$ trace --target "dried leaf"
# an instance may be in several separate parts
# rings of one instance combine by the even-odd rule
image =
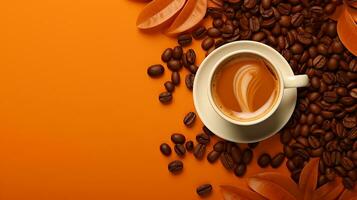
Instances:
[[[322,186],[315,191],[313,196],[313,200],[322,200],[320,199],[327,200],[335,200],[341,193],[344,189],[344,187],[341,182],[341,179],[334,179],[336,180],[327,183]]]
[[[346,190],[348,189],[344,190],[344,191],[341,195],[338,200],[357,200],[357,187],[356,187],[352,190]]]
[[[299,184],[299,188],[302,194],[303,199],[308,200],[312,199],[312,196],[315,189],[316,189],[318,176],[318,168],[319,160],[317,159],[311,159],[304,167],[300,175]]]
[[[223,186],[220,186],[223,197],[224,200],[266,200],[265,198],[254,192],[250,190],[237,187],[230,186],[226,185],[221,185]]]
[[[345,8],[342,13],[338,21],[337,26],[337,31],[341,41],[348,50],[355,55],[357,55],[357,25],[353,18],[346,8]]]
[[[151,29],[163,25],[167,23],[182,9],[185,4],[186,0],[154,0],[148,4],[138,16],[136,24],[138,28],[143,29]]]
[[[248,181],[248,186],[256,192],[265,197],[268,199],[281,200],[297,200],[297,197],[296,197],[279,184],[274,183],[270,181],[260,178],[249,178]]]
[[[207,8],[207,0],[188,0],[186,4],[182,10],[171,25],[168,30],[167,33],[171,35],[178,34],[186,31],[192,28],[202,21],[201,20],[204,18]]]
[[[281,186],[284,189],[296,197],[299,197],[300,193],[298,186],[296,184],[293,180],[288,177],[287,177],[275,172],[262,172],[264,173],[260,173],[252,177],[256,178],[260,178],[271,182]]]

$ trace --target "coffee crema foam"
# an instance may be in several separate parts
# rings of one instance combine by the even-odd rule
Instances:
[[[218,70],[214,76],[213,81],[212,90],[213,96],[217,105],[225,114],[234,119],[244,121],[254,120],[261,117],[268,112],[273,106],[279,93],[279,85],[275,74],[267,62],[262,58],[255,55],[247,54],[236,57],[224,63]]]

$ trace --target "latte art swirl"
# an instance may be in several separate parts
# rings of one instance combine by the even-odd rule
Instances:
[[[252,57],[251,55],[233,59],[227,62],[217,74],[215,80],[216,98],[220,108],[228,115],[236,119],[245,120],[252,120],[260,117],[269,111],[273,106],[279,91],[279,85],[274,73],[267,63],[261,57]]]

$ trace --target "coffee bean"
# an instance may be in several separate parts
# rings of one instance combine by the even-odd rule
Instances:
[[[355,184],[354,181],[353,181],[348,177],[344,177],[342,181],[343,184],[346,189],[351,190],[353,189]]]
[[[161,76],[164,72],[164,67],[162,65],[158,64],[157,65],[153,65],[148,68],[147,70],[147,74],[151,77],[157,77]]]
[[[210,152],[207,156],[207,160],[211,163],[217,162],[215,161],[218,160],[218,157],[219,159],[221,153],[213,150],[213,151]]]
[[[179,71],[182,67],[181,62],[178,60],[172,60],[174,59],[170,60],[167,64],[168,67],[171,71],[176,72],[174,71]]]
[[[162,92],[161,94],[160,92],[159,99],[160,102],[165,104],[171,102],[172,98],[172,94],[169,92]]]
[[[305,45],[310,45],[312,42],[312,35],[308,33],[302,32],[304,33],[299,33],[297,36],[297,40],[301,43]],[[317,52],[316,48],[310,48],[309,51],[309,53],[311,57],[315,57],[316,56],[313,56],[317,54],[316,50]],[[311,50],[312,52],[312,53],[310,52]]]
[[[207,32],[208,36],[212,38],[216,38],[220,36],[221,34],[220,30],[217,28],[212,27],[208,29]]]
[[[161,56],[161,58],[163,62],[168,62],[172,57],[173,53],[173,49],[172,48],[169,48],[165,49]]]
[[[292,137],[289,131],[284,131],[280,133],[280,140],[282,144],[287,144],[291,141]]]
[[[164,85],[167,91],[168,92],[172,93],[175,89],[175,85],[170,81],[166,81]]]
[[[199,133],[201,134],[196,135],[196,139],[198,143],[206,145],[210,143],[210,136],[208,136],[208,135],[204,133]]]
[[[354,168],[354,164],[353,163],[348,157],[344,156],[341,161],[341,163],[342,167],[348,171],[353,169]]]
[[[252,40],[255,41],[262,41],[266,36],[267,35],[263,32],[258,32],[254,34],[253,33]]]
[[[349,93],[351,97],[354,97],[352,98],[357,99],[357,88],[352,88],[354,89],[351,89]]]
[[[171,135],[171,141],[175,144],[184,144],[186,140],[185,136],[183,134],[179,133],[175,133]]]
[[[330,58],[327,63],[327,68],[332,71],[336,70],[338,66],[338,60],[335,58]]]
[[[334,84],[336,81],[336,77],[333,73],[325,72],[324,74],[323,72],[322,78],[325,83],[331,85],[329,84]]]
[[[357,171],[355,168],[354,170],[350,170],[347,174],[347,175],[351,180],[356,181],[357,179]]]
[[[309,105],[309,111],[315,114],[319,114],[321,112],[321,108],[316,104],[313,104],[313,103]]]
[[[262,0],[261,3],[262,7],[265,9],[269,9],[271,5],[271,0]]]
[[[222,152],[225,151],[225,142],[224,141],[220,141],[216,143],[213,147],[214,150],[218,152]]]
[[[218,18],[216,19],[214,19],[212,23],[213,25],[213,27],[217,28],[221,28],[222,27],[224,23],[222,19]]]
[[[205,196],[209,195],[212,191],[212,185],[210,184],[205,184],[198,186],[196,190],[196,193],[200,196]]]
[[[295,170],[296,170],[296,168],[292,160],[288,160],[286,163],[286,165],[290,172],[291,170],[291,172]],[[270,164],[269,162],[268,166]]]
[[[234,162],[236,163],[240,163],[242,159],[242,154],[240,148],[237,146],[233,146],[231,151],[231,155]]]
[[[215,41],[213,41],[215,40],[209,37],[208,37],[202,41],[201,45],[202,49],[206,50],[206,51],[210,49],[214,44]]]
[[[206,28],[204,26],[200,26],[196,28],[192,33],[192,37],[197,40],[202,39],[206,36],[207,32]]]
[[[185,54],[188,64],[192,65],[195,64],[196,59],[196,55],[194,50],[193,49],[189,49],[186,53],[186,56]]]
[[[300,24],[302,24],[304,20],[304,16],[300,13],[294,13],[296,14],[292,15],[291,19],[291,23],[294,27],[298,27],[302,25]]]
[[[194,155],[196,159],[201,159],[203,158],[205,153],[206,147],[205,145],[198,143],[200,144],[195,145],[193,152]]]
[[[332,166],[332,162],[330,153],[326,152],[323,152],[322,157],[323,161],[326,166]]]
[[[187,151],[191,152],[193,150],[194,146],[194,145],[193,141],[190,140],[186,142],[185,145]]]
[[[313,77],[310,79],[310,83],[312,87],[312,88],[319,89],[321,84],[319,78],[317,77]]]
[[[293,151],[293,149],[289,146],[284,146],[283,150],[286,157],[288,158],[292,158],[294,154]]]
[[[334,3],[331,3],[327,4],[324,8],[324,12],[329,15],[333,13],[334,13],[335,9],[336,9],[336,5]]]
[[[177,72],[172,72],[171,77],[171,82],[175,85],[179,85],[180,83],[180,74]]]
[[[160,146],[160,150],[163,155],[167,156],[171,155],[171,151],[172,153],[171,148],[167,143],[162,143]]]
[[[220,157],[220,160],[223,166],[228,170],[232,170],[234,166],[234,162],[233,159],[229,153],[225,152],[223,152]]]
[[[271,161],[271,166],[274,168],[278,168],[283,162],[285,158],[285,155],[283,153],[279,153],[273,157]]]
[[[174,149],[177,155],[181,157],[185,155],[186,151],[185,147],[181,144],[176,144],[174,147]]]
[[[341,52],[345,49],[344,48],[341,42],[336,40],[331,44],[331,48],[333,53],[338,53],[336,54],[341,53],[343,53]]]
[[[247,168],[245,164],[239,164],[234,170],[234,174],[239,177],[245,176],[243,175],[247,172],[246,171]]]
[[[333,103],[337,101],[338,97],[336,93],[337,92],[332,91],[330,92],[329,90],[328,92],[324,92],[323,95],[323,100],[330,103]]]
[[[170,172],[175,174],[181,172],[183,169],[183,162],[179,160],[175,160],[175,161],[170,162],[168,166],[168,169]]]
[[[249,164],[251,161],[253,157],[253,153],[251,149],[247,148],[248,149],[244,149],[242,153],[242,162],[245,164]]]
[[[186,114],[184,118],[183,123],[188,127],[192,126],[195,121],[196,117],[196,114],[194,112],[190,112]]]
[[[271,159],[270,155],[266,153],[263,153],[258,159],[258,165],[262,168],[264,168],[270,165]]]
[[[186,74],[185,81],[186,87],[191,90],[193,89],[194,79],[195,78],[194,74],[188,74],[187,76]]]
[[[327,61],[325,57],[321,55],[319,55],[313,59],[313,65],[318,69],[320,69],[324,67]]]
[[[319,53],[325,56],[328,54],[328,46],[326,44],[320,43],[317,47],[317,49],[318,53]]]
[[[356,127],[357,123],[356,116],[350,116],[348,115],[344,117],[343,122],[344,127],[348,128],[352,128]]]
[[[177,46],[175,47],[174,47],[172,55],[173,58],[177,60],[180,60],[183,54],[183,48],[181,46]]]
[[[253,15],[250,19],[249,17],[249,27],[252,32],[256,32],[260,30],[260,23],[258,18],[254,16]]]
[[[192,42],[192,38],[190,34],[182,34],[178,36],[178,44],[180,44],[182,46],[187,46],[191,44]]]

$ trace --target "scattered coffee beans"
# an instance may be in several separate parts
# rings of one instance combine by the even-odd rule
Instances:
[[[172,149],[171,151],[171,147],[166,143],[164,143],[160,145],[160,150],[163,155],[167,156],[171,155]]]
[[[153,65],[148,68],[147,71],[148,75],[152,77],[156,77],[161,76],[164,72],[164,67],[162,65],[156,64],[158,65]]]
[[[270,165],[271,159],[270,155],[266,153],[263,153],[258,159],[258,165],[263,168],[264,168]]]
[[[193,112],[189,112],[189,114],[188,112],[184,118],[183,123],[188,127],[192,126],[195,121],[196,117],[196,114]]]
[[[194,145],[193,141],[190,140],[185,143],[186,150],[190,152],[194,149]]]
[[[196,190],[196,193],[200,196],[205,196],[209,195],[212,191],[212,185],[210,184],[205,184],[198,186]]]
[[[186,140],[185,136],[183,134],[179,133],[175,133],[171,135],[171,141],[175,144],[184,144]]]
[[[168,166],[168,170],[172,173],[178,173],[182,171],[183,169],[183,162],[179,160],[175,160],[175,161],[170,162]]]

